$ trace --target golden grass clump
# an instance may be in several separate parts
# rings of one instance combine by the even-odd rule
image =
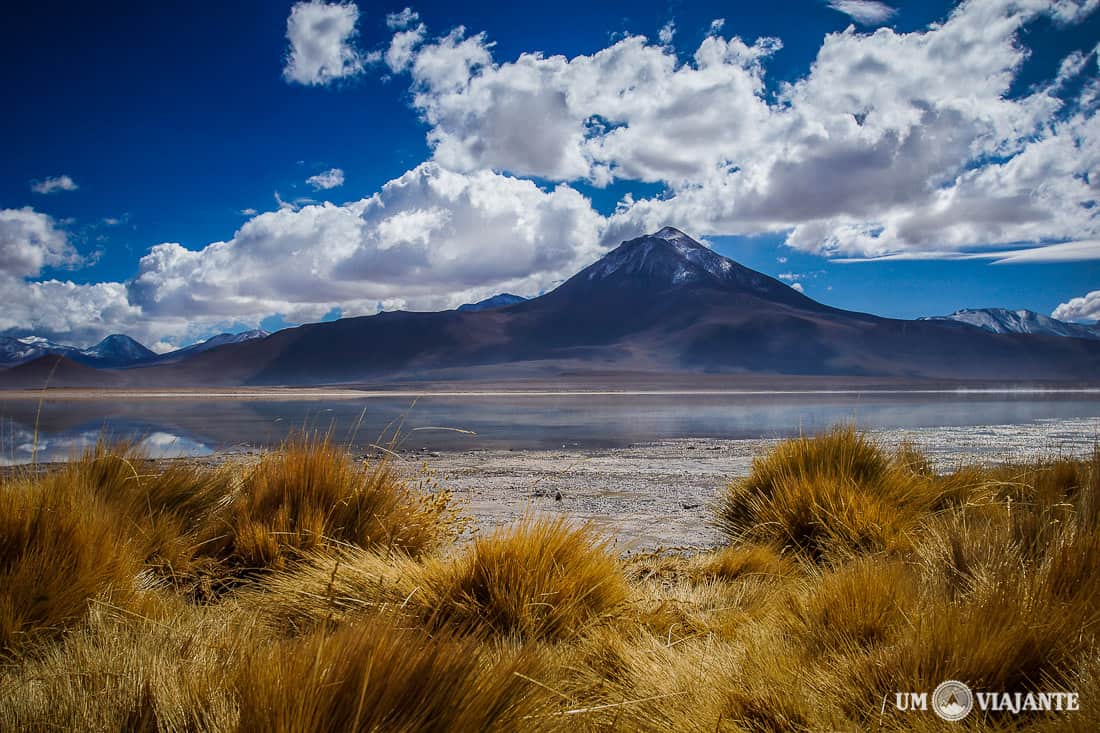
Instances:
[[[238,719],[238,704],[232,691],[233,674],[243,651],[260,641],[254,621],[234,603],[197,607],[172,594],[155,592],[139,594],[126,609],[94,603],[85,623],[36,656],[0,673],[0,730],[121,730],[233,731]]]
[[[384,619],[374,617],[344,627],[331,634],[321,633],[299,639],[277,643],[249,654],[238,674],[235,687],[240,703],[240,732],[393,731],[539,730],[547,728],[548,691],[533,681],[542,676],[543,665],[535,649],[498,650],[468,638],[399,629]]]
[[[464,554],[448,562],[440,562],[426,571],[413,601],[424,609],[429,627],[465,630],[479,630],[531,639],[563,639],[574,635],[589,621],[612,612],[627,599],[627,586],[617,559],[610,553],[607,541],[599,538],[590,526],[571,527],[564,518],[528,518],[513,527],[499,530],[488,536],[476,538]]]
[[[709,579],[723,581],[730,581],[747,577],[774,578],[787,575],[794,571],[793,563],[776,549],[767,545],[750,543],[722,548],[713,553],[698,556],[694,569],[696,579]]]
[[[757,542],[776,545],[815,561],[841,561],[851,556],[864,555],[904,546],[914,524],[934,500],[921,467],[911,448],[905,448],[899,457],[891,458],[886,452],[852,427],[839,427],[815,437],[803,437],[782,443],[766,456],[755,459],[749,477],[731,482],[720,496],[716,524],[734,543]]]
[[[231,467],[212,469],[179,460],[159,468],[132,446],[125,444],[114,446],[101,442],[60,468],[55,480],[94,496],[109,508],[125,526],[124,531],[143,561],[148,575],[183,592],[194,595],[210,594],[224,571],[207,553],[207,546],[218,527],[233,490],[234,476]]]
[[[124,524],[84,486],[71,483],[63,476],[50,476],[37,480],[21,478],[0,483],[0,656],[12,655],[43,638],[55,637],[86,615],[90,603],[99,596],[111,596],[120,602],[133,592],[140,563]]]
[[[322,547],[342,544],[368,548],[394,549],[415,556],[432,552],[460,532],[461,524],[446,492],[432,494],[411,488],[386,458],[372,464],[360,464],[326,438],[301,438],[262,458],[258,465],[244,475],[226,515],[222,542],[216,551],[236,565],[257,569],[283,569],[288,563]]]

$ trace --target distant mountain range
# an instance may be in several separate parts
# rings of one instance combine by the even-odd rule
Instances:
[[[122,334],[115,334],[107,337],[92,347],[84,349],[56,343],[43,338],[34,336],[17,338],[9,337],[0,337],[0,366],[14,366],[50,355],[62,356],[79,364],[102,368],[111,368],[129,366],[156,359],[158,355],[130,337]]]
[[[925,317],[919,320],[952,321],[968,324],[993,333],[1006,334],[1041,334],[1066,337],[1100,340],[1100,324],[1087,325],[1062,321],[1028,310],[1012,310],[1000,308],[985,308],[981,309],[963,309],[946,316]]]
[[[200,386],[353,384],[424,380],[561,379],[563,375],[598,374],[613,382],[617,375],[791,375],[919,380],[1045,381],[1096,382],[1100,371],[1100,341],[1038,333],[992,332],[953,319],[897,320],[833,308],[815,301],[779,281],[723,257],[678,230],[669,228],[624,242],[550,292],[528,300],[504,295],[464,308],[439,312],[392,312],[307,325],[210,347],[184,350],[114,368],[66,353],[37,358],[0,373],[0,387],[41,386],[52,369],[54,386]]]
[[[118,368],[176,361],[187,356],[203,352],[222,345],[266,337],[269,333],[262,330],[252,330],[236,334],[223,333],[187,347],[162,354],[157,354],[130,337],[122,334],[110,335],[95,345],[85,349],[56,343],[44,338],[33,336],[16,338],[0,336],[0,368],[17,366],[49,355],[60,356],[82,365],[100,368]]]

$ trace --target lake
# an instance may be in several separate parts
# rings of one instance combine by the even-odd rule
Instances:
[[[1068,428],[1052,434],[1079,442],[1094,440],[1100,433],[1100,393],[1096,392],[746,392],[622,394],[596,393],[556,395],[468,395],[310,399],[256,399],[208,398],[77,400],[0,399],[0,463],[64,460],[101,439],[137,441],[151,457],[200,456],[216,452],[271,447],[302,430],[330,432],[336,440],[364,453],[379,444],[413,450],[445,451],[486,449],[609,448],[680,438],[769,438],[811,433],[843,421],[874,431],[938,428],[968,429],[1038,425]]]

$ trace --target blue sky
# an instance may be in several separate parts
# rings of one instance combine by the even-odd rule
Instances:
[[[856,0],[742,3],[418,3],[402,16],[403,5],[314,3],[118,3],[109,8],[48,2],[15,10],[0,65],[9,104],[3,116],[3,174],[0,178],[0,290],[9,306],[0,317],[0,333],[37,333],[80,344],[120,330],[162,349],[225,330],[374,312],[379,308],[439,309],[504,290],[541,293],[624,238],[669,223],[707,241],[723,254],[792,283],[829,305],[906,318],[969,307],[1008,306],[1084,320],[1100,317],[1100,124],[1097,120],[1100,13],[1093,2],[876,3]]]

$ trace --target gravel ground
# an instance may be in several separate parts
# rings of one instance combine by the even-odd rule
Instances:
[[[490,451],[418,454],[443,486],[451,488],[459,499],[466,502],[483,530],[513,521],[528,512],[563,514],[578,520],[591,520],[615,538],[621,551],[640,551],[658,548],[709,548],[720,543],[720,535],[710,523],[718,490],[730,479],[748,474],[752,458],[776,444],[775,440],[703,440],[683,439],[608,450]],[[978,427],[883,431],[874,433],[874,438],[890,448],[906,441],[923,450],[938,471],[948,470],[962,463],[995,463],[1059,455],[1083,456],[1090,453],[1100,434],[1100,419],[1041,421],[1026,425],[999,425]]]

